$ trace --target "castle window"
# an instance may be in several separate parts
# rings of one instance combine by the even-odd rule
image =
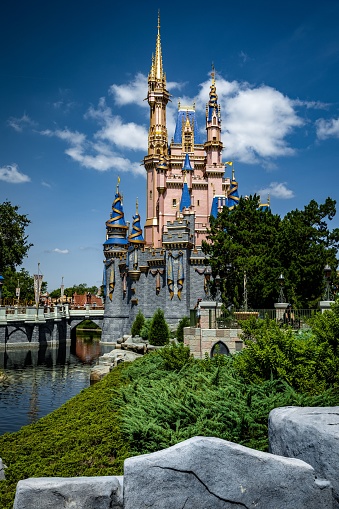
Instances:
[[[216,141],[216,137],[214,135],[213,137],[213,141]]]
[[[197,206],[200,206],[200,200],[197,200]]]
[[[172,206],[175,207],[177,206],[177,200],[174,198],[172,201]]]
[[[149,195],[150,200],[152,200],[152,190],[150,190]]]

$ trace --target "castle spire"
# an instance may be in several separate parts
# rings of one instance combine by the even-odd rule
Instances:
[[[164,76],[163,72],[162,53],[161,49],[160,28],[160,9],[158,12],[158,23],[157,28],[158,30],[157,35],[156,42],[155,63],[154,61],[155,68],[155,78],[158,80],[163,80]]]

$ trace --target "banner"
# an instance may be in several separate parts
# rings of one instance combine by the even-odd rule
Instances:
[[[36,307],[38,307],[40,298],[41,288],[42,284],[43,276],[42,274],[36,274],[33,276],[34,280],[34,291]]]

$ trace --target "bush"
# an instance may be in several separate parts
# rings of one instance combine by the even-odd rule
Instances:
[[[145,322],[145,318],[141,310],[139,310],[134,321],[132,325],[131,332],[132,336],[140,336],[142,328]]]
[[[149,340],[150,344],[158,346],[162,346],[168,344],[169,340],[169,328],[167,323],[164,317],[164,312],[159,308],[155,313],[153,317],[149,332]]]
[[[140,336],[145,340],[148,340],[149,338],[149,332],[152,321],[152,319],[146,319],[140,332]]]
[[[184,333],[183,329],[190,326],[190,318],[186,316],[180,320],[176,331],[176,335],[178,342],[179,342],[183,343],[184,339]]]

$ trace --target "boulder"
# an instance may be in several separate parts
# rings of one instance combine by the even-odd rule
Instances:
[[[326,481],[317,481],[313,468],[303,461],[274,455],[250,449],[237,444],[216,438],[195,437],[161,451],[127,459],[124,465],[124,509],[183,509],[238,509],[242,508],[271,509],[332,509],[332,492],[330,483]]]
[[[0,480],[5,480],[5,469],[7,468],[5,464],[4,465],[1,457],[0,459]]]
[[[20,481],[17,486],[13,509],[119,509],[123,509],[123,486],[122,477],[107,476],[107,477],[50,478],[31,478]]]
[[[339,509],[339,476],[338,472],[339,456],[339,406],[335,407],[284,407],[271,410],[269,417],[269,436],[270,452],[285,456],[298,458],[312,465],[317,476],[329,480],[333,486],[334,508]]]

